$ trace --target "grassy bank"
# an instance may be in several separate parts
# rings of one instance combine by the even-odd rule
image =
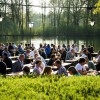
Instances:
[[[50,76],[48,77],[41,77],[37,78],[29,77],[5,77],[7,78],[0,77],[0,100],[25,100],[23,99],[32,100],[100,100],[100,77],[98,76],[93,76],[75,77],[60,77],[60,78],[56,76]]]

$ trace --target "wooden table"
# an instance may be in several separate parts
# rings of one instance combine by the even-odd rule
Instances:
[[[22,76],[23,75],[23,71],[19,72],[13,72],[5,75],[10,76]],[[25,64],[24,67],[26,66],[30,68],[30,73],[34,72],[33,71],[33,67],[32,69],[33,65],[31,64]],[[10,70],[12,68],[6,68],[6,70]]]
[[[53,71],[57,71],[58,70],[57,66],[51,66],[51,67]]]
[[[49,63],[47,62],[51,59],[49,58],[47,58],[46,60],[45,58],[46,63]]]
[[[93,57],[95,57],[99,54],[97,53],[91,53],[92,58]]]
[[[78,61],[79,60],[65,60],[65,62],[70,63],[74,63]]]
[[[9,58],[12,60],[16,60],[20,57],[18,56],[10,56]]]
[[[56,71],[52,70],[52,74],[55,74],[56,75],[58,71]]]
[[[13,64],[18,60],[12,60],[12,64]]]
[[[6,68],[6,70],[11,70],[11,68]]]
[[[34,67],[33,66],[30,62],[29,64],[24,64],[24,68],[26,66],[30,68]]]
[[[87,75],[90,76],[94,76],[98,75],[98,72],[92,71],[94,72],[88,72]]]
[[[71,60],[65,60],[66,63],[72,63],[73,66],[75,64],[79,62],[77,61],[81,58],[77,57],[75,59]]]
[[[9,76],[22,76],[23,75],[23,71],[19,72],[18,72],[7,74],[5,75]]]
[[[6,73],[8,74],[12,72],[12,68],[6,68]]]
[[[31,57],[27,58],[25,58],[24,61],[25,64],[29,64],[29,63],[33,62],[33,58]]]
[[[82,53],[79,52],[75,52],[80,55]]]
[[[63,66],[67,69],[73,64],[71,63],[63,63],[62,66]]]
[[[71,65],[71,63],[63,63],[62,66],[64,66],[67,70]],[[51,66],[52,70],[57,71],[58,70],[57,66]]]
[[[77,56],[80,56],[81,52],[76,52]]]
[[[62,66],[67,67],[65,66],[70,66],[72,64],[70,63],[62,63]]]

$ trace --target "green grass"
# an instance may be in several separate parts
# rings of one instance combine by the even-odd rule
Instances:
[[[34,100],[100,100],[100,77],[98,76],[92,76],[74,77],[63,77],[65,76],[60,77],[56,76],[40,77],[37,78],[29,77],[20,76],[22,77],[9,77],[3,78],[5,77],[0,77],[0,100]]]

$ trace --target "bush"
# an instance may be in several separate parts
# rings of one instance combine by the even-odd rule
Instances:
[[[47,76],[35,78],[31,77],[26,77],[23,76],[19,77],[7,77],[5,78],[1,77],[0,80],[0,100],[25,100],[23,99],[30,100],[95,100],[100,99],[100,78],[98,75],[97,77],[93,76],[74,77],[67,77],[61,76],[63,77],[53,76]]]

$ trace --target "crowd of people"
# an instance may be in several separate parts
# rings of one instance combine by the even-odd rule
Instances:
[[[61,75],[69,76],[68,75],[68,74],[72,75],[76,75],[78,76],[83,75],[87,75],[87,73],[91,70],[95,72],[96,72],[100,70],[100,51],[99,51],[97,56],[95,57],[96,61],[91,55],[93,52],[94,54],[94,47],[90,45],[86,47],[85,45],[82,45],[80,51],[79,49],[77,45],[78,44],[67,45],[63,44],[62,46],[60,45],[57,46],[53,44],[40,44],[39,48],[37,50],[34,45],[35,44],[25,44],[25,48],[21,42],[18,46],[14,43],[5,43],[7,44],[0,43],[0,74],[7,74],[7,72],[6,68],[11,68],[11,71],[9,72],[20,72],[22,71],[27,74],[30,73],[30,69],[28,66],[24,66],[25,62],[26,64],[25,59],[26,59],[30,57],[32,58],[32,61],[30,62],[33,66],[32,68],[33,70],[31,74],[34,76],[46,75],[50,75],[53,73],[52,68],[54,66],[58,67],[57,68],[57,70],[56,74]],[[76,64],[71,66],[67,69],[61,64],[67,61],[65,60],[72,60],[76,58],[77,56],[79,59],[77,63]],[[13,63],[12,64],[12,59],[9,58],[12,56],[19,56],[19,58]],[[46,59],[49,59],[47,62]]]

